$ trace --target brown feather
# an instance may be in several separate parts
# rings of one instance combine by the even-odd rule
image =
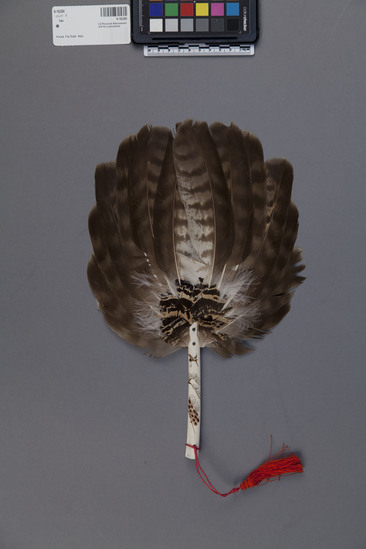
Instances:
[[[179,192],[185,208],[189,231],[192,244],[206,265],[206,273],[209,283],[217,278],[221,273],[231,249],[233,240],[233,220],[228,188],[226,183],[217,151],[206,123],[194,123],[189,120],[178,126],[173,146],[175,167],[176,169]]]
[[[235,267],[244,261],[252,250],[253,235],[259,235],[262,239],[263,227],[263,211],[265,207],[265,176],[262,147],[258,139],[248,132],[243,132],[233,124],[229,127],[223,125],[215,122],[210,128],[220,158],[227,183],[231,196],[231,203],[234,219],[234,240],[232,252],[227,267]],[[250,260],[254,260],[255,250],[254,254]]]

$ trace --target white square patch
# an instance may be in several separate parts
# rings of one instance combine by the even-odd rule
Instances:
[[[150,19],[150,32],[162,32],[163,30],[163,20],[160,18],[156,18],[158,19]]]
[[[178,19],[176,18],[172,18],[174,19],[166,19],[165,22],[165,31],[168,32],[177,32],[178,30]]]

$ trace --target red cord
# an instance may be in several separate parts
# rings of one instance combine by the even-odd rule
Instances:
[[[271,458],[249,474],[239,487],[236,487],[226,493],[219,492],[212,484],[199,462],[198,453],[199,448],[195,445],[185,444],[194,450],[196,470],[203,483],[214,493],[222,497],[226,497],[231,494],[238,492],[257,485],[264,481],[268,482],[270,478],[276,477],[280,477],[285,474],[298,473],[303,472],[303,467],[301,461],[296,455],[292,453],[285,457],[283,457],[283,453],[286,447],[283,448],[279,458],[275,456]]]
[[[222,497],[226,497],[231,494],[240,491],[240,487],[234,488],[230,491],[226,493],[222,493],[217,490],[212,484],[207,475],[201,466],[199,462],[198,453],[199,447],[186,444],[187,447],[193,448],[195,456],[195,463],[197,472],[203,483],[214,493]]]

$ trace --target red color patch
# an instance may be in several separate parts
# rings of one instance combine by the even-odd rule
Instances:
[[[182,3],[181,6],[181,16],[193,16],[193,3]]]

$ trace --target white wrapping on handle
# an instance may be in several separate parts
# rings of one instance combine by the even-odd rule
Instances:
[[[187,431],[187,436],[186,443],[191,446],[195,446],[199,447],[200,441],[201,402],[201,377],[200,354],[200,350],[198,332],[198,325],[195,321],[190,327],[189,334],[190,336],[188,348],[188,408]],[[195,459],[194,449],[186,445],[185,456],[190,459]]]

